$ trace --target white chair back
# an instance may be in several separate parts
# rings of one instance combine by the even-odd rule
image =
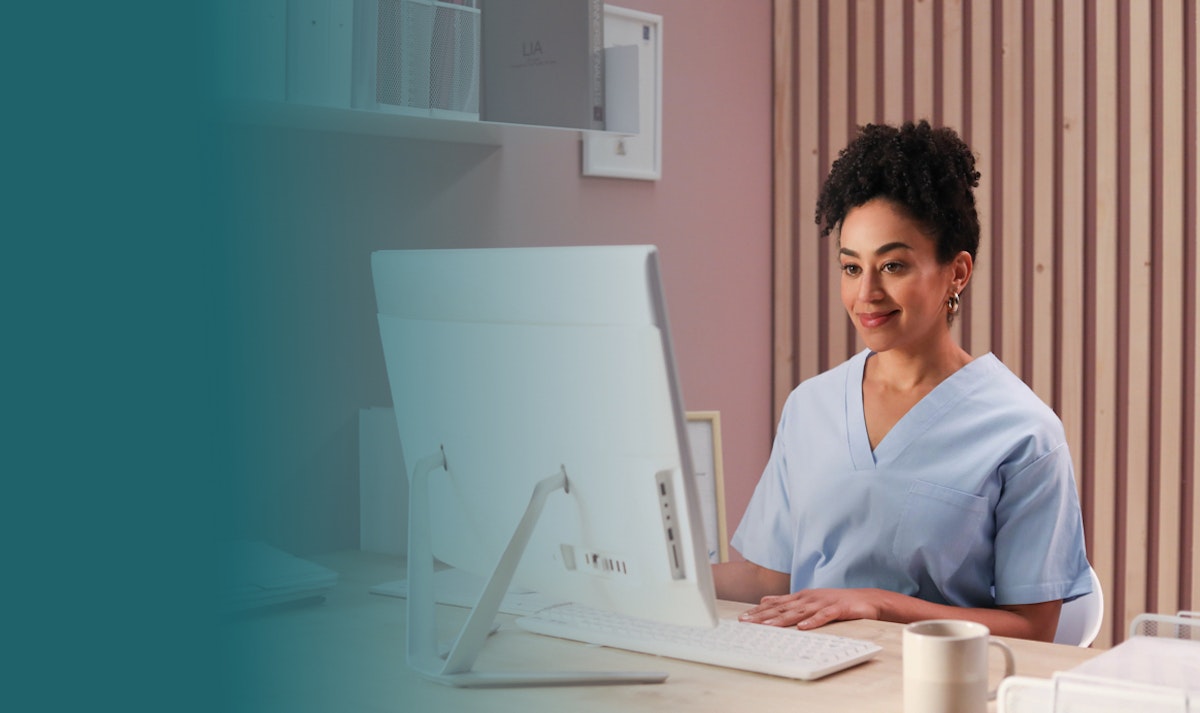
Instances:
[[[1092,591],[1088,594],[1063,604],[1055,637],[1053,642],[1083,647],[1089,647],[1099,634],[1104,614],[1104,597],[1102,588],[1095,570],[1091,568]]]

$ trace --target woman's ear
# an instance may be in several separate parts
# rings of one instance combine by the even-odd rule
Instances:
[[[965,251],[960,251],[953,259],[951,263],[953,285],[955,293],[961,293],[966,287],[971,277],[973,270],[973,260],[970,254]]]

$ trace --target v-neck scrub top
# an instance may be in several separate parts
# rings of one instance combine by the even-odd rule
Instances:
[[[1048,407],[992,354],[977,358],[944,380],[904,415],[872,452],[863,411],[862,382],[869,349],[837,367],[803,382],[791,393],[783,409],[772,453],[731,544],[748,560],[771,570],[790,573],[792,589],[878,587],[934,602],[965,607],[987,607],[1072,599],[1090,592],[1091,584],[1073,468],[1061,422]]]

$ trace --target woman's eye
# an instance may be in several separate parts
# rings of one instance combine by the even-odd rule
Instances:
[[[857,265],[851,264],[842,264],[841,269],[845,275],[853,277],[859,275],[860,269]]]
[[[903,264],[898,262],[887,262],[883,267],[883,272],[887,273],[892,274],[899,272],[903,269]]]

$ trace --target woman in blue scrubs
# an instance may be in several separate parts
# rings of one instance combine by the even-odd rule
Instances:
[[[810,630],[836,620],[871,618],[903,623],[932,618],[961,618],[985,623],[994,634],[1052,641],[1062,602],[1090,592],[1090,577],[1070,454],[1058,416],[991,353],[973,358],[952,339],[950,328],[972,274],[980,233],[973,192],[979,180],[970,148],[949,128],[932,128],[924,121],[899,127],[867,125],[835,161],[818,200],[816,217],[824,235],[836,234],[843,304],[867,348],[844,363],[797,386],[784,406],[772,453],[732,544],[747,560],[713,566],[719,597],[759,604],[742,615],[743,620]]]

